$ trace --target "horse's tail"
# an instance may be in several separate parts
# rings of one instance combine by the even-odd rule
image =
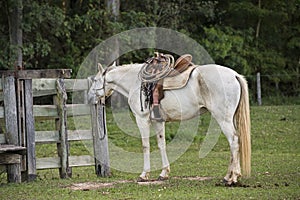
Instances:
[[[239,104],[236,111],[235,116],[235,123],[239,136],[240,160],[241,159],[243,173],[246,177],[250,177],[251,171],[251,139],[250,134],[251,128],[250,115],[249,100],[248,87],[247,82],[243,76],[236,76],[236,77],[240,84],[241,88],[241,94]]]

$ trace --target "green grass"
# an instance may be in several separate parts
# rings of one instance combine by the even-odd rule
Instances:
[[[16,184],[5,184],[5,175],[1,175],[0,199],[124,199],[300,199],[300,106],[290,106],[273,106],[251,107],[252,135],[252,177],[240,179],[243,187],[224,187],[220,182],[225,174],[227,169],[229,158],[229,149],[227,141],[222,134],[217,144],[207,157],[199,160],[199,148],[209,123],[210,116],[207,114],[202,117],[199,126],[199,132],[189,149],[171,165],[171,178],[162,185],[138,185],[135,181],[139,173],[126,173],[112,169],[112,178],[99,178],[95,176],[93,167],[83,167],[73,168],[73,177],[69,179],[59,179],[58,170],[56,169],[38,171],[38,178],[35,182]],[[129,151],[141,152],[141,139],[123,133],[115,124],[108,112],[108,120],[109,139],[115,144]],[[72,190],[67,187],[75,183],[90,182],[100,183],[105,182],[115,182],[120,180],[130,180],[130,183],[118,183],[110,187],[84,191],[80,190]],[[171,141],[178,127],[176,123],[167,125],[167,140]],[[55,149],[51,150],[51,146],[41,145],[38,156],[46,156],[47,153],[56,154]],[[79,142],[71,144],[72,154],[81,154],[84,148]],[[181,177],[197,177],[212,177],[212,179],[203,181],[186,180]],[[155,137],[151,137],[152,151],[157,149]],[[160,172],[155,170],[150,176],[155,179]]]

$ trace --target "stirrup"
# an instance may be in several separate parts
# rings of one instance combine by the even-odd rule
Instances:
[[[153,106],[150,112],[150,119],[153,120],[160,122],[163,122],[164,120],[162,117],[161,113],[160,106],[158,103],[157,105],[153,105]]]

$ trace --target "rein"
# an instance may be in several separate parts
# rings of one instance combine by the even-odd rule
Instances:
[[[99,109],[96,109],[96,113],[98,118],[101,116],[99,115],[103,115],[101,117],[103,120],[103,126],[104,130],[106,130],[106,125],[105,121],[106,123],[105,116],[105,100],[103,105],[103,103],[100,104],[101,107],[102,105],[102,112],[99,112]],[[102,131],[104,132],[103,136],[100,137],[99,140],[104,140],[106,136],[107,132],[107,131]],[[101,133],[100,126],[98,126],[98,130],[99,128],[98,132]]]
[[[100,105],[102,108],[102,112],[99,112],[99,109],[96,109],[96,114],[99,119],[100,116],[103,120],[103,127],[104,129],[105,131],[106,130],[105,116],[106,118],[105,113],[106,112],[105,109],[106,108],[105,101],[106,98],[105,93],[106,95],[105,91],[105,87],[106,79],[105,77],[107,69],[102,73],[103,79],[103,84],[101,88],[97,89],[98,90],[103,90],[104,94],[104,97],[100,98]],[[107,133],[104,131],[104,132],[103,136],[102,136],[98,139],[101,140],[101,141],[105,139]],[[101,133],[101,130],[99,130],[99,133]],[[100,129],[99,125],[98,128],[99,129]]]

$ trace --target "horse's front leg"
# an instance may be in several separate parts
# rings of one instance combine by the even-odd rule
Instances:
[[[167,155],[166,150],[165,132],[165,123],[163,122],[152,122],[153,126],[156,133],[158,146],[161,154],[162,160],[162,172],[161,172],[159,177],[158,180],[164,180],[168,179],[168,176],[170,172],[170,166]]]
[[[136,117],[136,121],[141,134],[143,150],[144,164],[143,171],[140,176],[139,175],[138,182],[148,181],[150,174],[150,144],[149,140],[150,134],[150,123],[149,118],[146,118]]]

